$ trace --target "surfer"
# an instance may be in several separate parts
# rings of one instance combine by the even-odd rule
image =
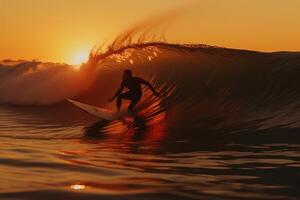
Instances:
[[[147,86],[152,91],[154,95],[158,97],[159,95],[153,87],[149,82],[141,78],[137,77],[133,77],[132,72],[132,71],[128,69],[123,71],[123,79],[120,87],[112,98],[108,100],[113,101],[117,96],[117,109],[119,112],[121,107],[122,101],[122,99],[126,99],[131,101],[131,102],[128,107],[128,111],[132,111],[134,107],[140,100],[142,96],[142,90],[141,85],[143,84]],[[122,92],[125,87],[129,90],[129,91],[122,93]]]

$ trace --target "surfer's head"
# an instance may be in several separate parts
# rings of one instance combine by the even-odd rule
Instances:
[[[123,71],[123,79],[130,79],[132,76],[132,71],[128,69],[127,69]]]

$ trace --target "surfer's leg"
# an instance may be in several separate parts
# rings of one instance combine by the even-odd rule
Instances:
[[[122,102],[122,98],[120,94],[117,98],[117,110],[120,111],[121,106]]]
[[[117,100],[117,109],[119,112],[122,104],[122,99],[131,99],[131,94],[128,92],[124,92],[126,93],[121,93],[123,94],[118,95]]]
[[[141,95],[132,95],[131,102],[128,107],[128,111],[130,111],[131,112],[136,105],[140,100],[141,99]]]
[[[138,102],[134,100],[132,100],[128,107],[128,111],[132,111],[134,107]]]

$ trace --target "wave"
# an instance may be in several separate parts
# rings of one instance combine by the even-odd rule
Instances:
[[[300,90],[299,86],[300,66],[300,54],[296,52],[279,52],[269,53],[223,48],[200,44],[192,45],[172,44],[157,40],[153,42],[153,37],[149,37],[145,31],[137,35],[137,30],[131,29],[121,35],[106,48],[98,48],[91,51],[89,61],[79,68],[65,64],[36,62],[38,61],[2,61],[0,67],[0,103],[5,104],[36,105],[45,105],[63,102],[65,98],[72,97],[91,104],[114,107],[114,105],[107,105],[106,99],[112,95],[118,87],[123,69],[132,69],[136,76],[140,76],[150,81],[161,93],[162,97],[158,99],[152,96],[149,91],[145,90],[143,99],[136,109],[142,117],[138,123],[151,127],[151,131],[156,133],[155,138],[161,133],[160,137],[165,137],[165,132],[172,132],[172,136],[178,139],[182,138],[182,132],[190,132],[191,138],[203,136],[203,140],[207,139],[206,135],[233,135],[244,131],[266,129],[276,127],[287,127],[291,128],[299,126],[299,104]],[[114,131],[116,126],[105,125],[107,131]],[[202,135],[202,131],[207,132]]]
[[[46,63],[35,61],[7,61],[0,63],[0,90],[1,94],[0,99],[0,103],[5,104],[34,105],[44,105],[56,103],[63,100],[67,97],[76,95],[88,88],[91,78],[88,79],[84,71],[79,71],[72,66],[64,64],[54,63]]]
[[[132,44],[126,47],[112,48],[109,56],[105,55],[105,59],[102,58],[103,54],[97,54],[94,58],[101,73],[106,79],[99,78],[96,85],[116,89],[123,69],[131,68],[136,75],[144,77],[152,82],[162,93],[161,101],[151,97],[150,93],[146,92],[145,97],[139,108],[150,124],[160,122],[160,128],[172,133],[172,137],[179,139],[195,138],[210,139],[215,135],[226,137],[250,130],[256,130],[269,129],[275,127],[287,127],[291,128],[299,126],[299,94],[300,57],[299,53],[285,52],[266,53],[260,52],[213,47],[205,45],[182,45],[159,42],[153,43]],[[107,91],[103,96],[111,96],[111,92]],[[189,134],[182,137],[182,132],[188,132]],[[100,87],[93,90],[101,91]],[[202,130],[206,133],[201,134]]]

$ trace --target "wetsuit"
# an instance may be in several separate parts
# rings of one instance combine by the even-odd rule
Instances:
[[[126,99],[131,100],[131,102],[128,108],[128,110],[132,110],[134,107],[140,100],[142,96],[142,91],[141,84],[145,84],[146,85],[151,89],[154,94],[158,96],[158,94],[154,89],[152,85],[147,81],[143,79],[136,77],[132,77],[128,79],[123,79],[120,89],[118,91],[115,96],[117,96],[117,106],[118,110],[120,110],[122,99]],[[129,91],[122,93],[120,92],[126,87]]]
[[[119,100],[119,98],[131,100],[131,102],[128,108],[130,110],[132,110],[134,106],[138,103],[142,96],[142,91],[141,84],[145,83],[146,81],[140,78],[134,77],[133,77],[128,80],[123,80],[121,84],[121,87],[126,87],[129,91],[126,92],[119,95],[118,98]]]

